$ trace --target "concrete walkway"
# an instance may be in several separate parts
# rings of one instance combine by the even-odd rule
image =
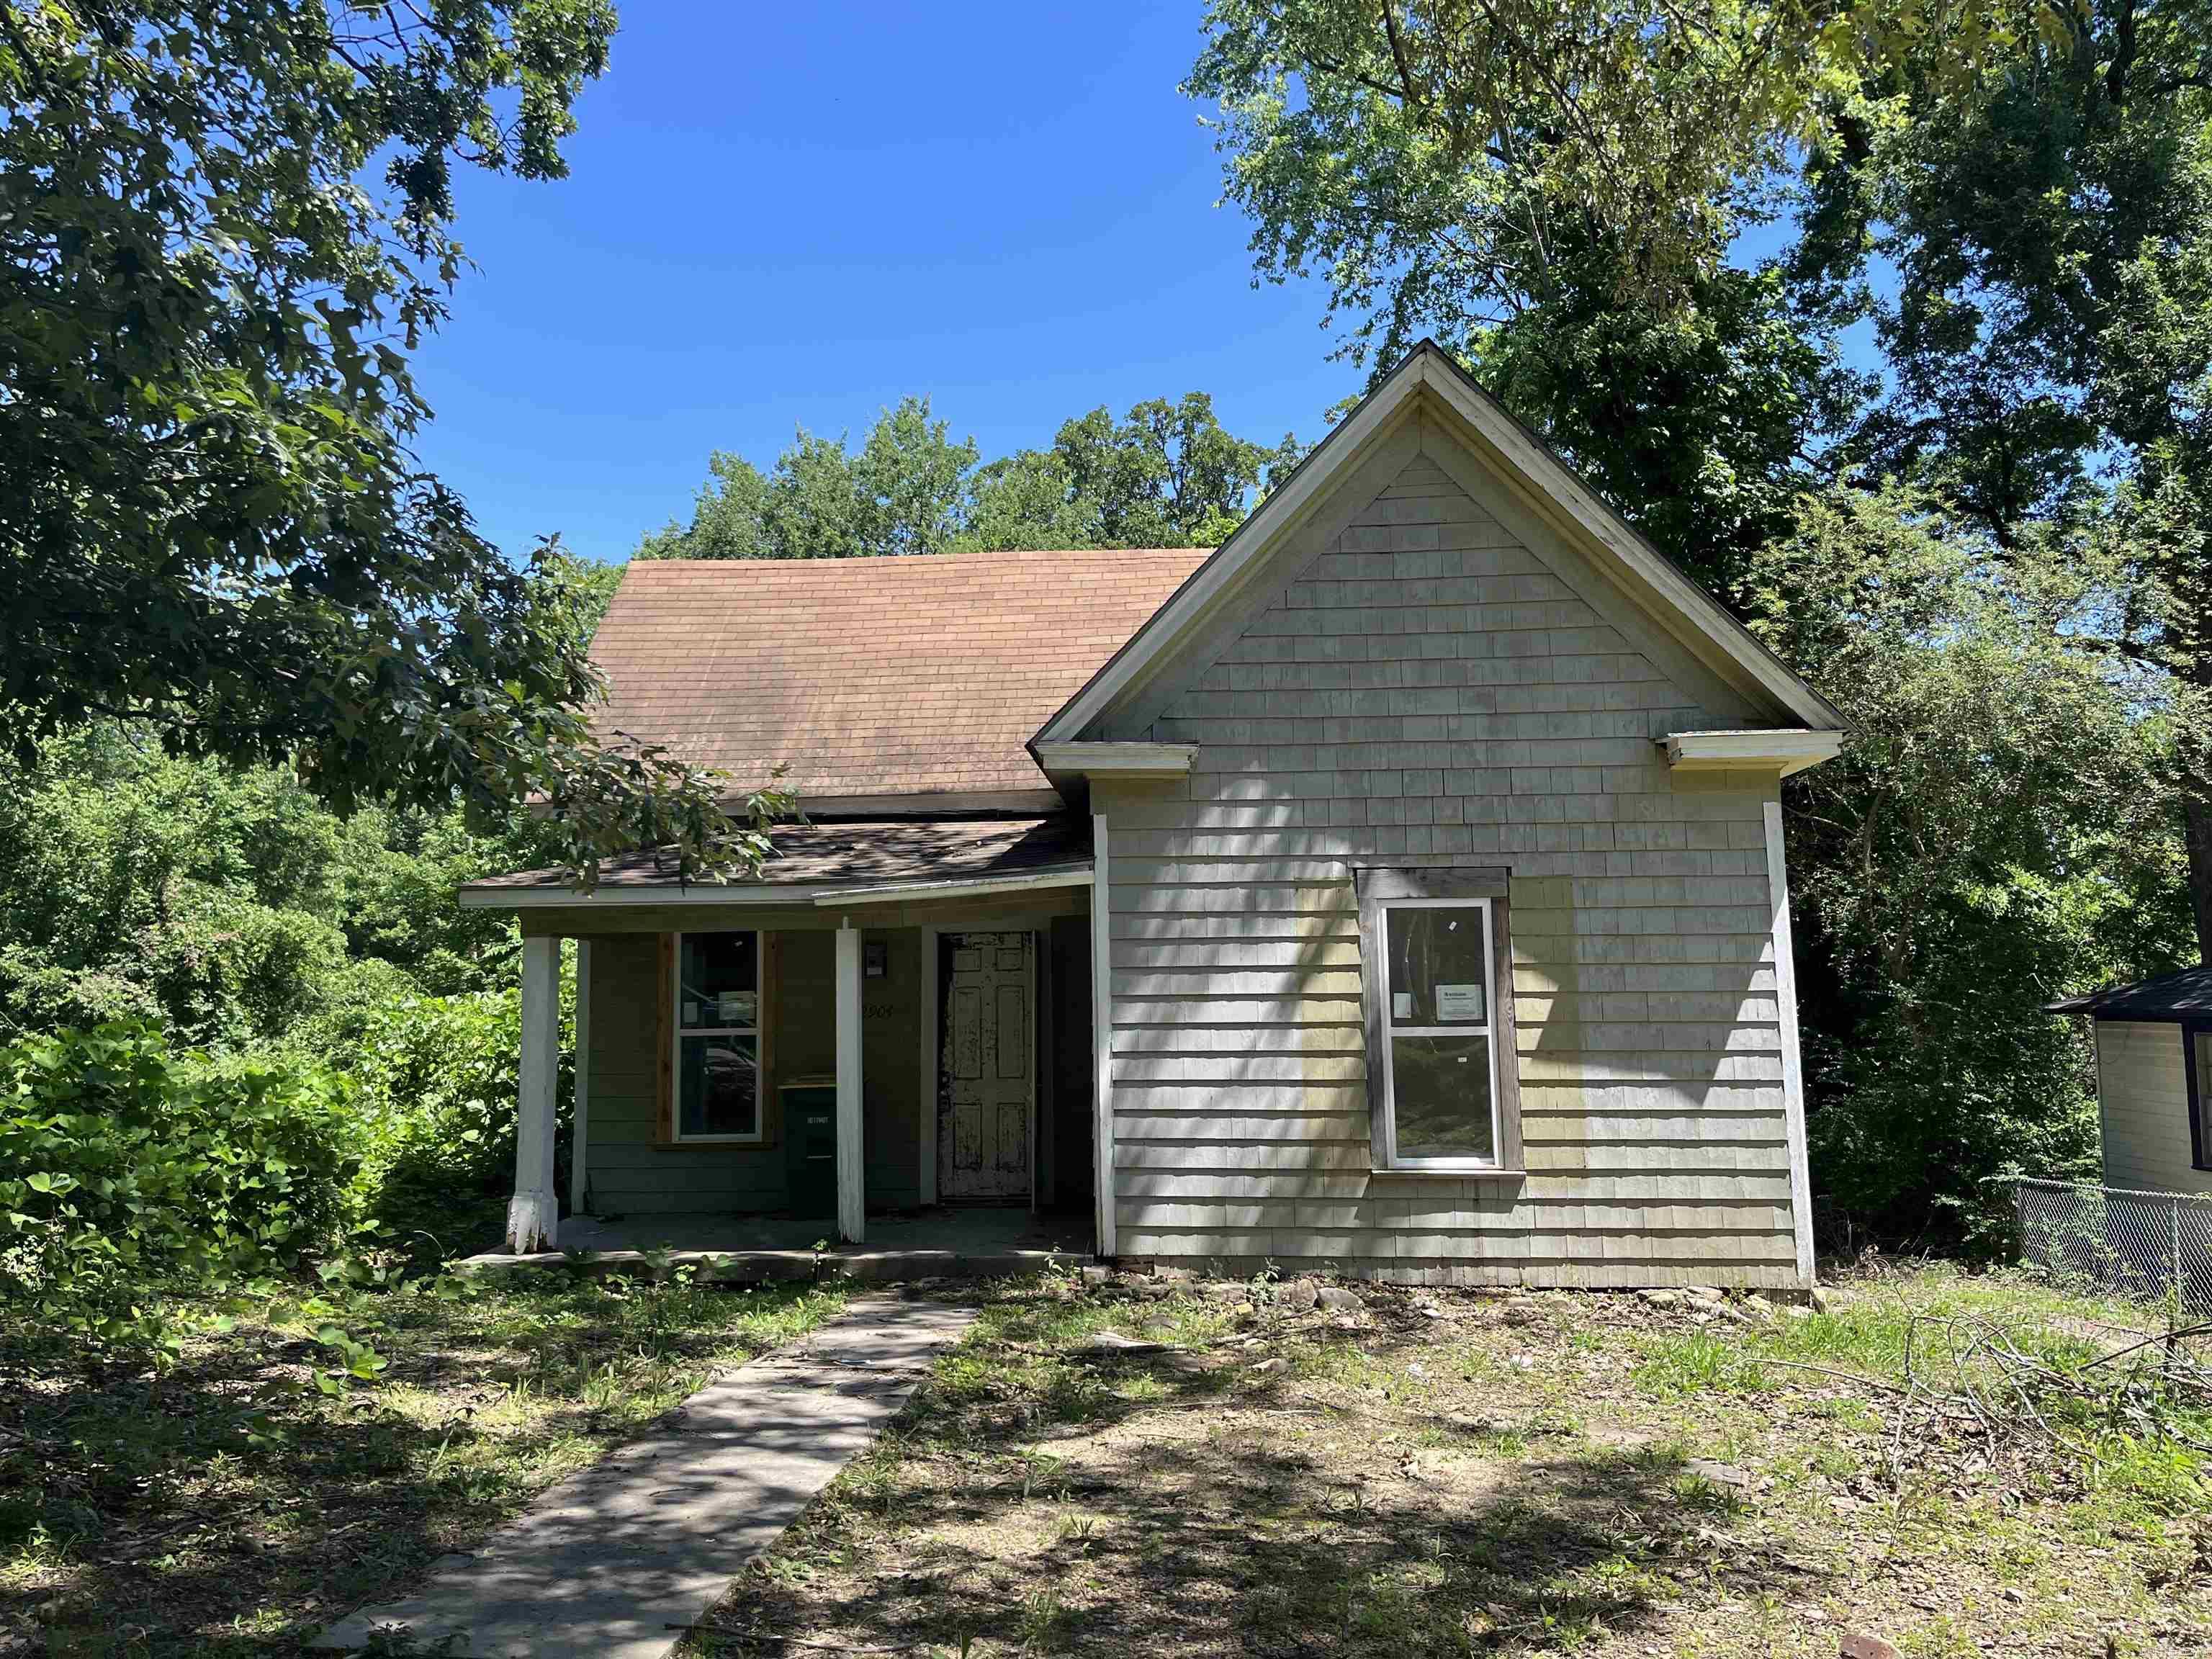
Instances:
[[[424,1651],[441,1652],[439,1639],[465,1632],[449,1651],[489,1659],[567,1659],[567,1656],[640,1659],[667,1653],[678,1635],[666,1627],[700,1618],[750,1556],[769,1544],[902,1407],[938,1352],[955,1341],[975,1316],[972,1308],[882,1297],[864,1298],[798,1343],[758,1358],[687,1399],[672,1426],[622,1449],[550,1490],[474,1554],[441,1558],[420,1594],[400,1603],[361,1611],[324,1632],[316,1649],[360,1650],[380,1626],[406,1626]]]

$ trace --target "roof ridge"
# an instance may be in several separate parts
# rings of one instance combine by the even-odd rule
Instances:
[[[750,558],[644,558],[630,560],[627,568],[727,568],[733,570],[783,570],[880,567],[895,564],[918,565],[994,559],[1047,560],[1091,556],[1115,557],[1210,556],[1214,549],[1197,545],[1027,550],[959,550],[923,554],[874,554],[804,558],[760,557]]]

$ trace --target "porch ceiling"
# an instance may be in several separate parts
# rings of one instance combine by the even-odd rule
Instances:
[[[770,833],[775,850],[757,881],[714,884],[680,883],[670,860],[650,850],[631,854],[602,866],[599,889],[586,899],[556,870],[534,870],[494,876],[462,886],[460,902],[471,908],[517,908],[547,904],[696,902],[793,905],[828,899],[916,898],[937,891],[989,890],[1086,880],[1092,866],[1090,823],[1084,816],[1066,814],[1007,818],[896,818],[796,823],[776,826]]]

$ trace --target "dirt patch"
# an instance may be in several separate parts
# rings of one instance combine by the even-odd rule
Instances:
[[[1861,1320],[1851,1299],[1911,1296],[1895,1284],[1853,1292],[1817,1328],[1784,1310],[1611,1296],[1359,1293],[1356,1306],[1299,1308],[1277,1288],[1054,1284],[1003,1291],[967,1347],[946,1359],[896,1435],[844,1475],[717,1610],[698,1652],[786,1652],[780,1638],[953,1654],[1409,1655],[1535,1653],[1835,1656],[1845,1632],[1881,1635],[1910,1656],[2212,1652],[2212,1599],[2191,1526],[2201,1469],[2038,1477],[1934,1452],[1892,1479],[1882,1418],[1851,1385],[1753,1360],[1829,1343],[1833,1370],[1867,1363],[1887,1328]],[[1101,1349],[1098,1332],[1166,1346],[1149,1353]]]

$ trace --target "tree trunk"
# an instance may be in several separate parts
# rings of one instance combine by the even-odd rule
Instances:
[[[2182,781],[2185,843],[2187,858],[2188,884],[2201,963],[2212,964],[2212,779],[2200,768],[2191,768],[2185,773]]]

